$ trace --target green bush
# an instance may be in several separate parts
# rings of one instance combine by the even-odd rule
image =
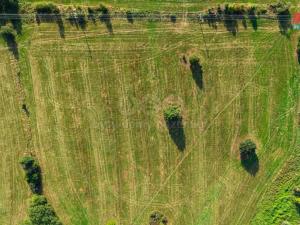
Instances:
[[[25,174],[26,180],[30,187],[31,191],[35,194],[41,194],[42,190],[41,172],[40,167],[38,163],[33,157],[29,156],[25,156],[25,157],[21,159],[20,163],[25,172]]]
[[[150,218],[149,225],[167,225],[168,221],[166,217],[161,213],[156,211],[157,212],[153,212],[150,216]]]
[[[116,221],[114,220],[110,220],[105,224],[108,225],[117,225]]]
[[[240,154],[243,160],[244,159],[248,159],[255,155],[256,153],[255,154],[256,149],[256,145],[252,140],[248,139],[246,140],[240,144],[239,151],[240,149]]]
[[[100,5],[97,11],[98,11],[103,14],[105,15],[109,13],[109,11],[107,7],[105,5],[101,4]]]
[[[47,199],[42,195],[33,195],[32,199],[31,197],[28,213],[29,219],[29,223],[30,221],[32,225],[62,225],[53,208],[47,201]]]
[[[39,14],[57,14],[59,13],[59,9],[54,3],[50,2],[41,2],[43,3],[38,3],[35,7],[35,11]]]
[[[167,122],[177,121],[181,119],[181,112],[179,107],[175,105],[172,105],[170,106],[164,110],[164,117]]]

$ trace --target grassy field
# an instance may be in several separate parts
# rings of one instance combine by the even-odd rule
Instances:
[[[248,30],[239,25],[239,31],[235,37],[221,25],[215,30],[207,26],[180,20],[176,23],[162,22],[136,21],[132,24],[120,19],[113,19],[113,34],[109,34],[105,26],[99,23],[89,23],[85,31],[65,23],[65,38],[61,38],[56,23],[24,24],[24,34],[18,39],[19,60],[15,59],[1,42],[2,61],[0,67],[2,81],[0,85],[1,99],[1,137],[2,143],[0,176],[5,182],[0,183],[0,224],[19,224],[26,216],[26,200],[30,194],[18,161],[22,155],[32,151],[42,165],[44,192],[64,224],[76,225],[95,224],[105,225],[111,219],[122,225],[133,225],[148,224],[149,216],[155,209],[163,212],[168,217],[170,225],[241,225],[255,223],[264,217],[263,213],[270,204],[263,202],[277,177],[282,175],[282,168],[297,149],[297,109],[299,86],[299,69],[295,58],[296,32],[289,39],[279,33],[277,21],[260,21],[258,31],[254,31],[248,22]],[[180,152],[170,137],[163,118],[163,108],[170,103],[180,104],[183,113],[185,148]],[[249,136],[258,143],[259,170],[251,174],[240,166],[238,147],[240,141]],[[201,90],[194,81],[189,66],[183,62],[182,56],[199,55],[203,68],[204,85]],[[22,110],[20,105],[25,102],[30,110],[29,118]],[[277,224],[286,218],[280,218],[272,224]],[[298,219],[294,214],[292,223]],[[17,73],[20,69],[20,81]]]

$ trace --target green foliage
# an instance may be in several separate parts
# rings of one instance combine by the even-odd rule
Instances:
[[[103,14],[108,14],[109,12],[109,10],[105,5],[101,4],[100,5],[97,11],[98,11]]]
[[[0,13],[14,13],[18,12],[19,8],[19,0],[0,0]]]
[[[40,194],[42,191],[41,172],[40,167],[38,163],[33,157],[29,156],[26,156],[21,159],[20,163],[25,172],[25,174],[26,180],[30,187],[31,191],[35,194]]]
[[[1,35],[4,39],[5,41],[10,42],[15,42],[16,40],[16,32],[11,28],[7,26],[3,26],[0,31]]]
[[[270,5],[271,10],[275,13],[280,14],[281,14],[289,10],[290,6],[290,4],[283,0],[278,0],[277,3],[271,4]]]
[[[195,65],[199,64],[200,60],[200,58],[198,56],[194,55],[192,55],[189,59],[189,61],[191,65]]]
[[[105,224],[108,225],[117,225],[116,221],[114,220],[110,220]]]
[[[149,225],[166,225],[168,222],[167,218],[161,213],[156,211],[157,212],[153,212],[150,216]]]
[[[53,208],[47,201],[47,200],[44,196],[40,195],[35,195],[31,198],[28,213],[29,217],[29,221],[30,221],[32,225],[62,225]]]
[[[42,3],[38,3],[35,7],[35,11],[39,14],[57,14],[59,13],[59,9],[54,3],[50,2],[40,2]]]
[[[248,158],[254,155],[255,154],[256,146],[256,145],[252,140],[248,139],[246,140],[245,141],[241,143],[239,148],[241,156],[245,158],[244,159]]]
[[[175,105],[172,105],[170,106],[164,110],[164,116],[165,120],[169,122],[174,121],[180,120],[181,118],[181,112],[179,107]]]

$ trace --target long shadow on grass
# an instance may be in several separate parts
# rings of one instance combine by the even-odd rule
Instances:
[[[14,36],[10,35],[4,35],[3,37],[5,41],[7,44],[9,51],[12,53],[16,60],[19,60],[19,55],[18,44]]]
[[[177,148],[181,151],[183,151],[185,148],[186,146],[185,135],[182,120],[182,118],[178,119],[169,121],[166,121],[166,124],[168,128],[170,136],[175,144],[176,144]]]
[[[250,157],[246,158],[243,158],[241,155],[241,163],[243,167],[247,172],[253,176],[255,176],[259,170],[259,160],[256,154],[254,154]]]
[[[281,34],[286,35],[288,30],[291,26],[291,15],[289,10],[288,9],[282,12],[278,13],[277,17],[278,21],[278,23]]]
[[[113,27],[111,22],[111,18],[109,13],[102,13],[104,14],[100,15],[99,20],[100,18],[100,22],[104,23],[107,29],[110,34],[113,34]]]
[[[197,63],[193,63],[190,65],[191,73],[192,71],[192,76],[195,82],[200,89],[203,89],[204,88],[203,79],[203,73],[202,66],[198,63],[200,62],[195,62]]]

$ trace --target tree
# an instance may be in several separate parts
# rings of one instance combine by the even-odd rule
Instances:
[[[246,140],[240,144],[240,148],[239,146],[241,158],[243,160],[247,160],[253,157],[256,153],[255,150],[256,152],[256,145],[252,140],[248,139]]]
[[[53,208],[48,202],[46,198],[42,195],[33,195],[32,199],[31,197],[28,213],[29,217],[29,221],[30,221],[32,225],[62,225]]]
[[[176,105],[173,105],[169,106],[169,107],[165,109],[164,113],[164,117],[167,122],[175,122],[181,119],[181,115],[180,108]]]

